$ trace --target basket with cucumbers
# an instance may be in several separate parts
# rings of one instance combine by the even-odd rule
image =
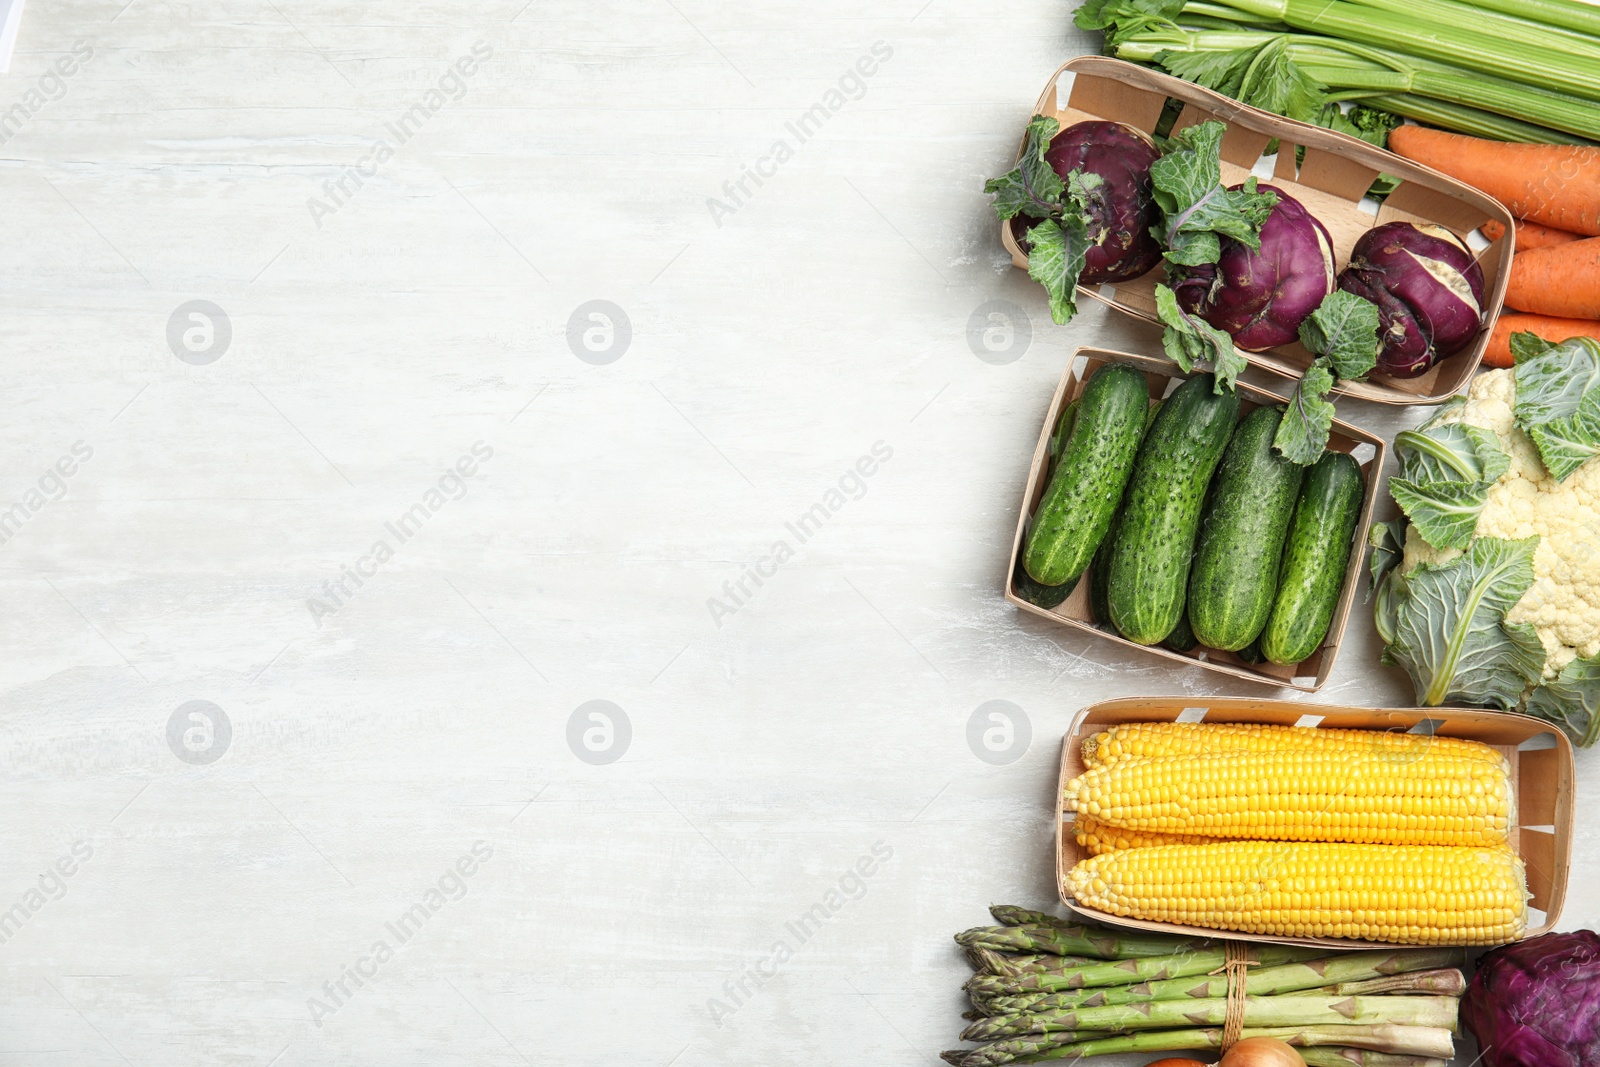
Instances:
[[[1064,377],[1038,450],[1016,544],[1008,598],[1026,609],[1129,643],[1244,677],[1311,690],[1325,681],[1345,621],[1360,560],[1353,548],[1371,521],[1372,472],[1382,467],[1383,441],[1344,424],[1334,425],[1327,450],[1303,466],[1279,447],[1285,398],[1204,372],[1184,376],[1166,361],[1117,353],[1079,352],[1085,367]],[[1372,450],[1363,463],[1352,454],[1364,444]]]

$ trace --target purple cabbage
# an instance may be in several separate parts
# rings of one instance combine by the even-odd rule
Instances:
[[[1161,154],[1146,133],[1121,123],[1095,120],[1077,123],[1058,132],[1051,140],[1044,158],[1063,180],[1074,169],[1103,179],[1089,194],[1085,218],[1090,245],[1079,281],[1086,284],[1124,281],[1147,273],[1161,261],[1162,249],[1150,232],[1159,219],[1159,211],[1153,199],[1150,167]],[[1025,233],[1040,221],[1018,214],[1010,223],[1014,238],[1026,251]]]
[[[1229,334],[1238,348],[1254,353],[1296,341],[1300,325],[1334,289],[1336,276],[1332,241],[1327,229],[1299,202],[1277,187],[1261,184],[1256,191],[1274,193],[1279,201],[1260,230],[1261,250],[1255,251],[1233,238],[1225,239],[1220,259],[1214,264],[1180,268],[1171,284],[1181,308]]]
[[[1381,348],[1377,370],[1394,377],[1413,377],[1426,372],[1437,360],[1466,348],[1476,334],[1483,319],[1484,278],[1475,256],[1461,239],[1449,231],[1434,225],[1391,222],[1367,231],[1355,245],[1350,263],[1339,279],[1340,288],[1371,301],[1379,307]]]
[[[1479,1042],[1483,1067],[1600,1067],[1600,937],[1590,930],[1569,933],[1552,933],[1492,950],[1481,959],[1462,1004],[1462,1020]]]

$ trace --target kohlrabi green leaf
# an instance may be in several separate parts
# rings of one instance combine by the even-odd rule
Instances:
[[[1393,636],[1384,653],[1384,662],[1403,667],[1413,679],[1418,706],[1431,707],[1448,703],[1516,708],[1526,690],[1540,679],[1545,654],[1536,635],[1527,624],[1507,627],[1504,617],[1532,584],[1537,536],[1515,541],[1484,537],[1474,540],[1465,554],[1443,565],[1421,564],[1405,575],[1394,604]]]
[[[1424,540],[1435,548],[1465,548],[1472,539],[1491,484],[1486,482],[1414,482],[1397,477],[1389,481],[1389,491]]]
[[[1214,393],[1232,391],[1236,377],[1248,365],[1245,357],[1234,345],[1229,335],[1181,308],[1173,291],[1166,286],[1158,284],[1155,289],[1158,317],[1165,327],[1162,338],[1165,353],[1187,373],[1201,363],[1210,364],[1215,376]]]
[[[1520,363],[1534,356],[1539,355],[1555,347],[1555,343],[1547,341],[1534,333],[1525,331],[1511,333],[1509,344],[1514,363]]]
[[[1355,380],[1362,378],[1375,367],[1380,349],[1378,307],[1370,301],[1339,289],[1331,294],[1302,322],[1299,333],[1303,345],[1315,356],[1326,360],[1336,379]]]
[[[1274,447],[1287,459],[1304,467],[1315,463],[1325,451],[1335,412],[1334,405],[1325,399],[1334,384],[1333,374],[1319,360],[1308,367],[1292,393],[1274,438]]]
[[[1277,203],[1276,194],[1255,192],[1256,180],[1251,176],[1239,190],[1227,190],[1221,185],[1220,146],[1226,127],[1219,121],[1209,121],[1186,128],[1169,138],[1165,154],[1152,165],[1153,195],[1164,217],[1153,233],[1166,249],[1165,258],[1176,264],[1192,266],[1216,262],[1221,254],[1221,237],[1233,237],[1254,250],[1260,250],[1259,230]]]
[[[1028,231],[1027,238],[1031,245],[1029,256],[1029,275],[1046,289],[1052,318],[1058,325],[1068,322],[1076,313],[1076,285],[1085,263],[1089,244],[1085,220],[1081,214],[1068,212],[1062,218],[1044,220]]]
[[[1588,338],[1574,338],[1536,354],[1526,355],[1515,366],[1516,398],[1514,411],[1516,423],[1529,434],[1551,475],[1561,482],[1600,451],[1600,341]]]
[[[1557,677],[1538,687],[1529,695],[1525,709],[1527,713],[1556,724],[1579,746],[1588,747],[1600,737],[1600,655],[1587,659],[1577,659],[1568,664]]]
[[[1035,115],[1028,124],[1022,153],[1017,166],[1005,175],[986,182],[984,192],[995,197],[993,207],[1000,219],[1007,220],[1020,215],[1038,219],[1047,219],[1062,211],[1066,185],[1044,158],[1051,141],[1059,130],[1059,123],[1054,117]]]

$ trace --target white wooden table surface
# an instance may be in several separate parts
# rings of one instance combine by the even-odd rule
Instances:
[[[0,447],[3,776],[0,803],[0,1063],[26,1065],[932,1064],[957,1033],[964,966],[949,938],[995,902],[1052,903],[1049,821],[1059,738],[1075,708],[1115,695],[1267,692],[1111,648],[1019,615],[997,592],[1028,460],[1051,389],[1075,346],[1149,343],[1096,307],[1062,329],[999,248],[981,182],[1004,168],[1043,79],[1066,56],[1091,49],[1061,1],[711,4],[705,0],[437,0],[400,6],[345,0],[33,0],[0,95],[4,229]],[[1404,677],[1381,666],[1363,614],[1322,700],[1407,704]],[[1032,740],[1007,766],[981,761],[967,743],[969,717],[990,699],[1022,708]],[[1014,303],[1031,324],[1007,362],[974,354],[968,318],[993,299]],[[1581,820],[1566,929],[1600,920],[1600,837]],[[1385,434],[1412,420],[1348,403],[1349,416]]]

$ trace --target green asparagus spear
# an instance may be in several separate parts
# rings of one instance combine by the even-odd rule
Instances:
[[[1452,968],[1447,968],[1359,980],[1343,981],[1320,990],[1307,990],[1295,992],[1289,995],[1315,995],[1319,993],[1348,995],[1385,993],[1460,996],[1464,994],[1467,983],[1462,971]]]
[[[1457,999],[1450,997],[1365,996],[1345,997],[1249,997],[1245,999],[1244,1023],[1255,1026],[1295,1027],[1392,1023],[1454,1030],[1457,1024]],[[1018,1035],[1086,1030],[1132,1031],[1202,1025],[1221,1025],[1226,1018],[1227,1001],[1224,997],[1200,1000],[1156,1001],[1138,1004],[996,1016],[974,1022],[962,1034],[963,1040],[981,1041]]]
[[[1458,971],[1431,970],[1460,958],[1459,949],[1399,949],[1357,952],[1250,970],[1246,982],[1246,993],[1261,996],[1303,991],[1313,995],[1322,989],[1326,995],[1389,992],[1435,993],[1459,996],[1465,989],[1453,989],[1445,978],[1434,984],[1419,981],[1419,976],[1407,972],[1461,977]],[[1094,1007],[1162,1000],[1226,997],[1228,989],[1226,974],[1206,975],[1198,979],[1184,977],[1105,988],[1083,988],[1073,991],[1017,996],[981,996],[993,1014]],[[1364,989],[1370,980],[1380,984]]]
[[[1450,1061],[1445,1059],[1392,1054],[1355,1048],[1315,1047],[1302,1050],[1301,1054],[1308,1067],[1450,1067]]]
[[[1119,959],[1161,956],[1213,947],[1218,943],[1210,939],[1144,933],[1137,931],[1112,931],[1105,928],[1069,923],[1043,915],[1050,921],[1007,926],[977,927],[955,935],[956,941],[963,946],[976,945],[1002,951],[1056,954],[1066,956],[1088,956],[1101,959]]]
[[[1092,963],[1054,973],[1037,973],[1021,975],[975,975],[964,987],[970,992],[985,997],[1009,996],[1161,981],[1209,974],[1225,967],[1225,952],[1218,943],[1216,947],[1190,951],[1174,955]],[[1264,966],[1273,967],[1282,964],[1321,959],[1328,954],[1325,949],[1263,944],[1252,947],[1255,958]]]
[[[977,973],[1004,975],[1019,975],[1031,973],[1058,973],[1068,968],[1099,961],[1091,957],[1073,956],[1063,956],[1051,954],[1025,954],[1001,952],[978,945],[967,945],[962,948]]]
[[[1418,1058],[1418,1067],[1433,1067],[1433,1061],[1447,1063],[1454,1053],[1452,1032],[1448,1028],[1394,1024],[1338,1026],[1245,1027],[1241,1037],[1272,1037],[1309,1051],[1303,1056],[1312,1067],[1410,1067],[1407,1058]],[[1175,1030],[1155,1030],[1074,1041],[1057,1040],[1057,1035],[1038,1034],[1006,1039],[976,1049],[947,1052],[942,1056],[956,1067],[1002,1067],[1007,1064],[1060,1059],[1076,1060],[1096,1055],[1213,1049],[1221,1047],[1222,1030],[1218,1027]],[[1343,1064],[1322,1054],[1313,1059],[1310,1050],[1325,1046],[1346,1059]]]

